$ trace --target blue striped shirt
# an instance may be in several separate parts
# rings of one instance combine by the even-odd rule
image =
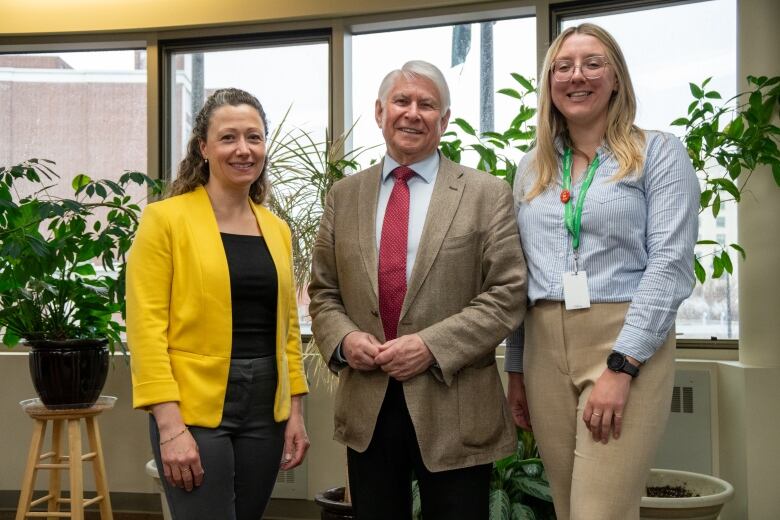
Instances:
[[[587,192],[582,217],[578,267],[586,272],[591,303],[631,302],[624,325],[612,349],[645,362],[661,346],[674,323],[678,307],[691,293],[695,282],[693,268],[694,248],[698,233],[699,183],[685,148],[672,134],[646,131],[646,159],[641,177],[631,175],[616,182],[611,180],[619,168],[617,161],[606,146],[598,148],[599,165],[592,184]],[[533,184],[534,176],[530,170],[533,150],[520,163],[514,189],[520,233],[528,267],[528,297],[530,306],[539,300],[563,301],[562,273],[574,270],[573,251],[570,238],[563,221],[564,208],[560,200],[561,181],[529,202],[522,200]],[[507,340],[506,371],[522,372],[523,337],[521,328]],[[584,175],[572,184],[572,201],[578,200]],[[563,154],[562,144],[557,142],[558,153]]]

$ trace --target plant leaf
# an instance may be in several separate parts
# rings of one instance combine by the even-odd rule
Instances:
[[[510,516],[510,499],[507,493],[504,489],[491,489],[489,500],[489,516],[490,520],[509,520]]]
[[[721,201],[720,194],[718,194],[717,193],[711,207],[713,216],[716,219],[720,211],[721,203]]]
[[[709,180],[711,184],[716,185],[730,194],[736,201],[740,201],[740,194],[739,190],[732,180],[724,178],[718,178]]]
[[[725,133],[733,139],[739,139],[744,131],[744,122],[742,117],[743,116],[739,115],[725,127]]]
[[[514,89],[506,88],[504,88],[497,91],[497,93],[504,94],[504,95],[518,99],[522,99],[522,96]]]
[[[469,135],[476,137],[476,132],[472,126],[468,122],[461,118],[457,118],[452,122],[466,133]]]
[[[522,491],[527,494],[548,502],[552,502],[552,498],[550,488],[548,482],[540,478],[534,478],[526,477],[528,478],[517,479],[517,485]]]
[[[84,174],[79,174],[74,177],[72,183],[72,187],[77,193],[80,191],[91,182],[91,178]]]
[[[720,278],[724,271],[724,267],[720,257],[714,255],[713,260],[713,269],[712,278]]]
[[[703,284],[706,279],[706,272],[704,268],[698,258],[694,258],[694,267],[695,275],[699,282]]]
[[[703,91],[700,87],[693,83],[689,83],[690,89],[692,94],[696,99],[700,99],[704,96],[704,92]]]
[[[527,79],[523,76],[519,74],[515,73],[511,73],[511,76],[519,83],[529,92],[531,92],[535,90],[531,81]]]
[[[732,275],[733,272],[733,265],[727,251],[724,250],[721,255],[720,258],[725,271]]]
[[[80,275],[85,276],[95,276],[96,272],[92,264],[87,263],[83,264],[77,266],[73,268],[73,272]]]
[[[536,520],[536,516],[532,508],[524,504],[518,503],[516,502],[511,504],[510,520]]]
[[[732,243],[728,246],[739,252],[744,260],[746,258],[746,254],[745,250],[738,244],[736,243]]]

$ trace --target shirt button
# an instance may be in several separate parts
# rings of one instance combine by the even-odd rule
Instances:
[[[564,257],[564,253],[562,252],[561,251],[558,255],[559,258],[563,258]]]

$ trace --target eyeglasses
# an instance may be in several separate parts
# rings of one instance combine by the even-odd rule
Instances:
[[[571,80],[576,69],[579,69],[583,77],[590,80],[598,79],[603,76],[606,65],[609,63],[605,56],[591,56],[582,61],[580,65],[576,66],[573,61],[567,60],[557,60],[553,62],[552,69],[552,75],[554,80],[560,82],[567,82]]]

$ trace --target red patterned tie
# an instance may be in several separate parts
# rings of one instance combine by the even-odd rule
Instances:
[[[410,197],[407,182],[416,172],[405,166],[399,166],[392,171],[395,181],[387,206],[382,227],[379,254],[378,282],[379,294],[379,307],[386,341],[396,338],[400,313],[407,288],[406,275],[406,269],[409,211],[409,203]]]

